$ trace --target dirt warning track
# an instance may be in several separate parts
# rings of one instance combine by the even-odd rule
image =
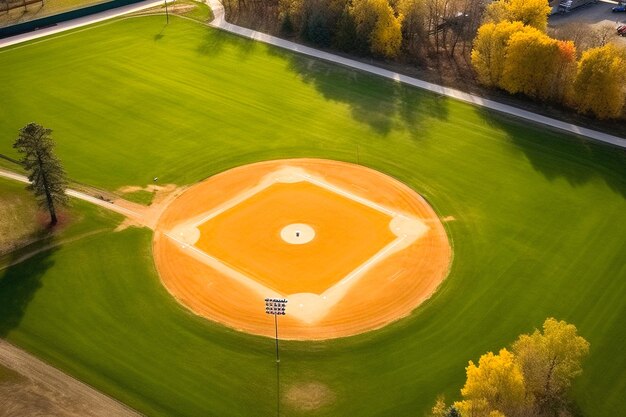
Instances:
[[[406,315],[432,294],[447,274],[451,258],[451,249],[444,229],[437,215],[422,197],[400,182],[379,172],[360,166],[336,161],[309,159],[294,159],[258,163],[235,168],[212,177],[188,189],[167,207],[157,225],[154,242],[155,261],[163,284],[178,301],[197,314],[245,332],[269,336],[274,336],[274,318],[265,314],[264,300],[267,296],[288,298],[287,315],[280,317],[280,337],[284,339],[322,339],[349,336],[381,327]]]

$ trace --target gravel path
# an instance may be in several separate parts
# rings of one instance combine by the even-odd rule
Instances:
[[[143,220],[144,216],[140,213],[110,202],[96,198],[84,193],[75,190],[67,189],[66,192],[69,196],[83,200],[121,214],[134,220],[141,221]],[[27,177],[23,175],[0,169],[0,177],[2,177],[14,180],[28,184],[29,182]]]
[[[137,417],[142,415],[119,402],[99,392],[5,341],[0,338],[0,365],[13,370],[22,376],[18,379],[0,383],[0,416],[27,416],[31,417],[42,416],[75,417]]]

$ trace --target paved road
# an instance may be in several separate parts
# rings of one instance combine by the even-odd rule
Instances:
[[[573,22],[578,22],[590,24],[606,23],[615,24],[616,20],[626,20],[626,13],[612,13],[611,9],[617,5],[617,2],[611,1],[600,1],[596,4],[592,4],[575,9],[568,13],[564,14],[556,14],[549,17],[549,27],[556,27]]]
[[[592,30],[596,30],[605,27],[610,29],[610,39],[626,46],[626,37],[622,37],[618,36],[615,30],[618,24],[626,24],[626,13],[612,13],[611,9],[618,3],[610,0],[603,0],[598,3],[583,7],[578,8],[566,14],[557,14],[550,16],[548,24],[550,28],[557,28],[571,24],[579,24]]]

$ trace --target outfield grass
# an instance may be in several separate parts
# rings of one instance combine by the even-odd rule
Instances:
[[[160,16],[124,20],[0,51],[0,96],[11,105],[0,106],[0,153],[12,156],[11,141],[20,127],[33,120],[54,129],[60,155],[70,175],[77,180],[113,190],[125,185],[146,186],[155,175],[164,183],[189,184],[235,165],[266,159],[303,156],[355,161],[358,153],[361,163],[396,177],[424,195],[441,215],[455,218],[446,224],[455,251],[451,273],[438,292],[410,317],[377,331],[332,342],[282,342],[281,387],[283,393],[296,383],[314,381],[326,384],[334,394],[333,402],[314,415],[422,416],[440,392],[457,398],[468,360],[512,342],[519,333],[531,331],[551,315],[574,323],[591,344],[591,353],[574,388],[576,400],[584,416],[619,415],[626,406],[626,329],[623,324],[626,311],[626,153],[556,133],[383,80],[294,55],[174,18],[166,29]],[[275,414],[275,371],[272,340],[238,333],[193,316],[173,301],[160,284],[151,260],[149,230],[133,229],[95,234],[0,272],[0,327],[8,339],[149,415],[238,416]],[[84,212],[81,228],[113,230],[120,218],[78,203],[74,209]],[[282,415],[305,415],[283,403]],[[29,292],[21,306],[1,307]]]
[[[140,190],[131,192],[125,193],[121,196],[125,199],[134,202],[148,206],[151,204],[154,198],[155,193],[154,191]]]

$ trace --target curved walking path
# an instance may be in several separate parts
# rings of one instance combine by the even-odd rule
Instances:
[[[209,24],[214,27],[248,38],[269,44],[301,54],[328,61],[351,68],[376,75],[462,101],[485,108],[564,131],[623,148],[626,148],[626,139],[612,135],[565,122],[525,110],[454,89],[431,83],[368,64],[322,51],[263,33],[228,23],[225,18],[223,5],[217,0],[207,0],[216,18]]]
[[[66,189],[66,195],[83,200],[123,215],[137,221],[141,221],[143,217],[141,213],[119,205],[117,204],[96,198],[82,192],[70,189]],[[10,179],[29,184],[30,182],[26,176],[5,170],[0,169],[0,177]]]
[[[210,26],[244,37],[279,47],[284,49],[376,75],[462,101],[498,112],[520,118],[536,124],[541,124],[556,129],[626,149],[626,138],[616,136],[562,121],[478,96],[411,77],[368,64],[322,51],[260,32],[249,29],[229,23],[225,19],[224,7],[219,0],[205,0],[213,12],[214,18]],[[0,40],[0,49],[9,46],[68,30],[117,17],[163,4],[163,0],[146,0],[146,1],[110,10],[73,20],[61,23],[56,26],[6,38]]]

